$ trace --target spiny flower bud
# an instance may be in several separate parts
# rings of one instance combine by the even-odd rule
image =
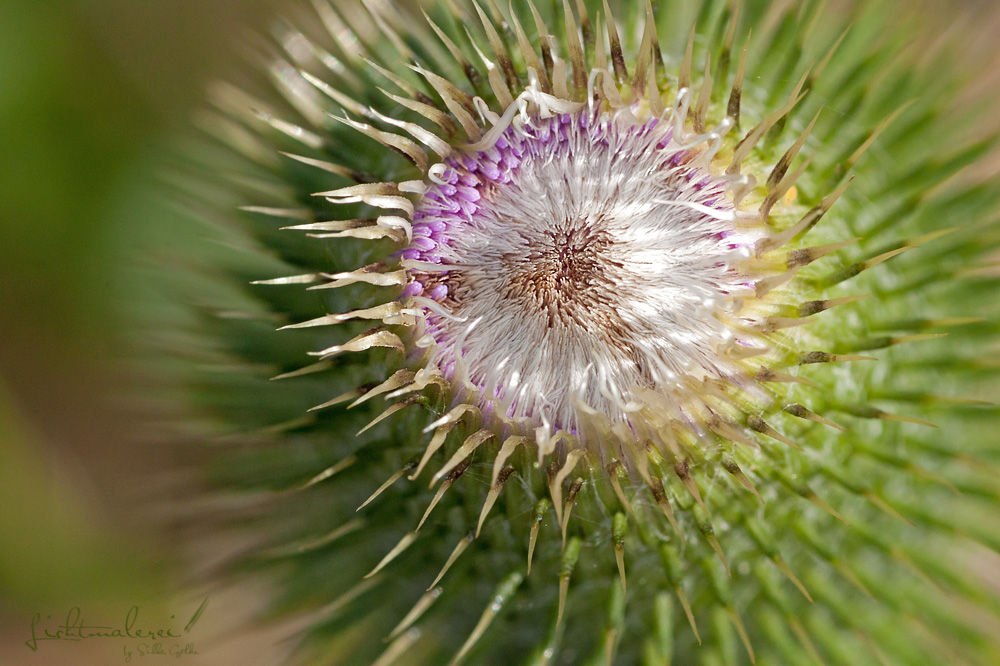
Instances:
[[[978,400],[997,385],[987,358],[995,341],[994,273],[976,271],[1000,242],[995,221],[1000,189],[962,172],[992,149],[994,136],[963,138],[978,120],[958,103],[957,44],[893,26],[898,18],[880,2],[830,10],[821,2],[586,2],[429,2],[421,13],[388,0],[350,5],[319,0],[300,30],[280,23],[265,59],[281,100],[219,85],[212,128],[242,157],[245,228],[270,255],[270,265],[247,259],[234,271],[252,292],[251,314],[220,323],[212,333],[245,367],[210,378],[215,411],[257,446],[220,452],[214,482],[248,491],[288,491],[255,515],[270,545],[250,558],[282,572],[275,612],[314,611],[306,642],[326,664],[858,664],[997,663],[1000,598],[984,581],[998,544],[995,408]]]

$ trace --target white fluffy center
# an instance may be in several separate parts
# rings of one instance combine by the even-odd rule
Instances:
[[[456,372],[453,360],[459,354],[462,375],[478,387],[484,405],[495,398],[498,411],[575,432],[586,405],[614,421],[625,421],[639,390],[650,389],[671,395],[685,377],[727,377],[733,370],[721,352],[734,338],[715,315],[721,309],[731,310],[731,294],[748,281],[732,265],[745,254],[746,241],[735,232],[727,214],[733,209],[721,179],[694,163],[699,153],[670,141],[667,123],[643,127],[618,118],[584,127],[571,122],[566,140],[532,144],[531,136],[519,137],[527,149],[510,182],[488,190],[471,224],[449,229],[447,242],[438,248],[443,263],[455,268],[445,277],[451,292],[443,304],[455,318],[433,318],[433,361],[447,374]]]

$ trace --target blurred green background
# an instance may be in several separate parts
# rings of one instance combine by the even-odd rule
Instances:
[[[121,361],[134,344],[135,318],[164,304],[153,260],[180,250],[199,233],[162,191],[162,176],[179,137],[185,134],[212,78],[231,76],[240,66],[241,40],[253,26],[263,26],[280,0],[0,0],[0,664],[124,663],[120,642],[44,645],[35,653],[25,647],[34,613],[63,613],[78,605],[95,621],[118,622],[132,604],[151,617],[189,616],[199,600],[170,598],[178,583],[162,554],[171,546],[158,521],[142,512],[142,502],[156,473],[169,469],[168,454],[155,446],[142,380]],[[261,634],[255,643],[218,640],[228,656],[206,656],[209,641],[186,664],[273,663],[273,637]],[[253,590],[242,596],[213,595],[204,620],[215,632],[253,600]],[[979,15],[996,13],[991,1],[969,3]],[[989,40],[994,21],[985,21],[977,41]]]
[[[228,76],[239,63],[241,40],[253,26],[264,26],[276,2],[265,0],[0,0],[0,664],[123,663],[122,642],[105,640],[40,645],[37,653],[25,647],[34,613],[62,618],[73,606],[80,606],[89,624],[122,623],[128,608],[138,604],[143,620],[189,616],[200,602],[170,597],[178,585],[168,565],[169,537],[143,507],[151,482],[167,465],[166,453],[152,445],[141,378],[121,361],[133,344],[136,317],[163,297],[151,259],[196,233],[162,192],[162,176],[178,136],[186,133],[210,79]],[[208,625],[218,627],[234,601],[214,598],[205,613]],[[202,655],[185,663],[230,663]]]

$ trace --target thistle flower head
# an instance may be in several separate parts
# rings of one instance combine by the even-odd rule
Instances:
[[[412,240],[400,256],[414,277],[404,292],[422,319],[416,347],[429,347],[427,363],[503,429],[541,428],[547,442],[553,432],[566,432],[581,444],[610,436],[612,424],[628,424],[631,431],[643,430],[642,403],[666,416],[685,419],[692,388],[684,384],[711,379],[745,383],[743,368],[730,355],[731,348],[752,346],[754,336],[738,334],[719,319],[736,315],[753,279],[743,268],[757,233],[739,222],[732,191],[746,188],[745,179],[712,174],[709,166],[723,139],[718,130],[699,137],[685,131],[680,109],[674,109],[674,122],[653,118],[641,123],[626,106],[606,112],[546,96],[535,87],[522,94],[485,140],[440,164],[413,216]]]
[[[291,560],[285,603],[294,608],[337,599],[317,616],[317,638],[346,614],[366,618],[350,663],[744,663],[764,653],[771,663],[923,663],[924,649],[961,652],[965,663],[986,663],[995,650],[985,629],[950,636],[952,601],[976,589],[975,574],[953,562],[961,538],[996,546],[981,522],[961,528],[935,513],[934,501],[966,516],[982,507],[953,491],[980,488],[963,473],[964,447],[927,431],[926,407],[958,433],[971,401],[934,393],[951,353],[981,349],[984,331],[951,348],[932,341],[946,329],[976,325],[963,308],[971,286],[937,263],[952,255],[972,262],[999,242],[990,217],[998,198],[989,188],[939,186],[984,152],[990,141],[962,145],[942,123],[950,82],[896,53],[900,39],[871,42],[890,16],[873,5],[858,4],[850,32],[817,2],[792,9],[706,0],[695,18],[664,4],[565,2],[548,13],[526,3],[441,3],[419,18],[385,0],[351,11],[317,0],[323,39],[283,26],[269,66],[289,116],[228,86],[218,88],[216,129],[266,174],[247,210],[254,233],[288,265],[285,276],[257,276],[254,296],[293,321],[254,349],[241,339],[241,356],[277,364],[283,406],[295,395],[302,411],[260,421],[267,453],[245,463],[251,486],[292,488],[293,529],[276,537],[265,559]],[[943,239],[941,217],[965,210],[962,229]],[[995,623],[997,596],[980,593],[978,610]],[[961,369],[948,380],[954,389],[981,391]],[[254,380],[244,389],[269,411],[285,412],[258,398],[264,383]],[[930,283],[949,278],[953,297],[932,293]],[[903,343],[919,343],[932,351],[906,356]],[[939,255],[898,256],[936,245]]]

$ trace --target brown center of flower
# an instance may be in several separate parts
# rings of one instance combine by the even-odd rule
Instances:
[[[566,220],[559,224],[542,230],[510,221],[517,229],[524,251],[504,253],[501,257],[506,276],[503,293],[510,302],[519,304],[529,314],[542,312],[548,315],[548,327],[555,327],[557,323],[580,326],[588,319],[605,313],[612,307],[613,281],[613,269],[621,268],[622,264],[611,259],[609,251],[614,242],[600,220]]]

